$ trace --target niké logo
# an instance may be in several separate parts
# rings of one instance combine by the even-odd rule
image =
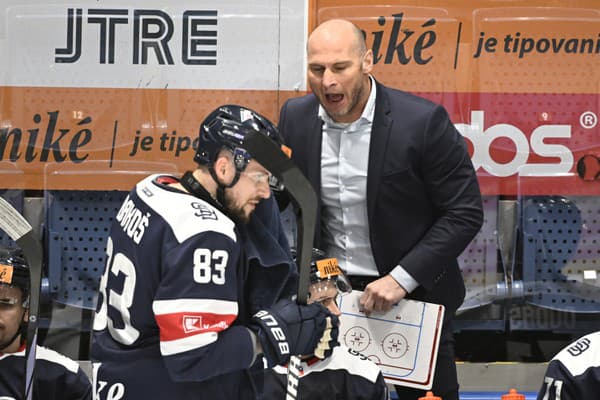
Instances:
[[[66,23],[67,28],[66,47],[55,49],[55,63],[76,63],[84,51],[97,50],[83,48],[91,42],[84,40],[84,27],[96,25],[98,30],[98,60],[100,64],[126,63],[126,60],[115,60],[116,47],[121,43],[132,43],[132,64],[148,64],[151,52],[158,63],[171,65],[175,64],[170,42],[177,30],[171,16],[160,10],[133,9],[133,24],[130,20],[130,9],[88,9],[85,16],[82,8],[68,8]],[[189,10],[184,12],[182,17],[180,54],[182,63],[188,65],[217,65],[217,10]]]
[[[433,55],[427,52],[436,42],[437,38],[437,34],[431,27],[435,26],[436,22],[436,18],[431,18],[422,23],[419,28],[413,30],[403,26],[403,21],[404,13],[393,14],[393,22],[389,37],[385,30],[371,32],[373,36],[372,41],[372,48],[375,65],[383,59],[384,64],[392,64],[396,58],[401,65],[405,65],[414,60],[415,64],[424,65],[428,63],[433,59]],[[386,17],[380,16],[377,21],[378,25],[385,28],[386,22]],[[369,40],[367,33],[363,30],[366,39]],[[387,39],[387,47],[383,45]]]

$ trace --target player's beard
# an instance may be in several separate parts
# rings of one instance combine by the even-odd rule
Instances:
[[[235,201],[230,194],[227,189],[225,192],[225,199],[224,197],[225,202],[224,206],[228,213],[228,215],[234,222],[239,223],[246,224],[250,221],[250,217],[251,213],[247,213],[244,209],[244,205],[238,205]]]

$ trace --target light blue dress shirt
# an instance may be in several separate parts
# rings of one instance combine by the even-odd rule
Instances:
[[[321,171],[321,185],[322,215],[324,226],[322,239],[323,249],[329,256],[337,258],[340,265],[348,275],[360,275],[375,276],[379,275],[370,244],[366,197],[369,145],[375,108],[376,88],[374,80],[371,76],[371,91],[366,105],[359,119],[351,123],[338,123],[332,120],[323,107],[319,106],[318,116],[323,120]],[[409,293],[419,285],[399,264],[389,274]]]

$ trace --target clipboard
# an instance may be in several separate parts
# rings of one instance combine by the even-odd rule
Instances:
[[[339,306],[342,313],[339,340],[342,344],[364,355],[379,366],[387,383],[426,390],[431,389],[432,385],[444,315],[444,306],[436,304],[404,299],[394,306],[386,313],[372,313],[369,317],[359,310],[359,299],[363,292],[354,290],[350,293],[340,297]]]

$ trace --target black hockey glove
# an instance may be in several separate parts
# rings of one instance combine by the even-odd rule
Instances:
[[[314,355],[320,358],[325,358],[331,355],[333,348],[339,345],[338,334],[339,319],[318,302],[308,305],[300,305],[293,301],[285,299],[277,302],[272,308],[259,311],[252,318],[253,322],[250,328],[256,332],[260,342],[269,367],[276,365],[282,365],[288,362],[291,355]]]

